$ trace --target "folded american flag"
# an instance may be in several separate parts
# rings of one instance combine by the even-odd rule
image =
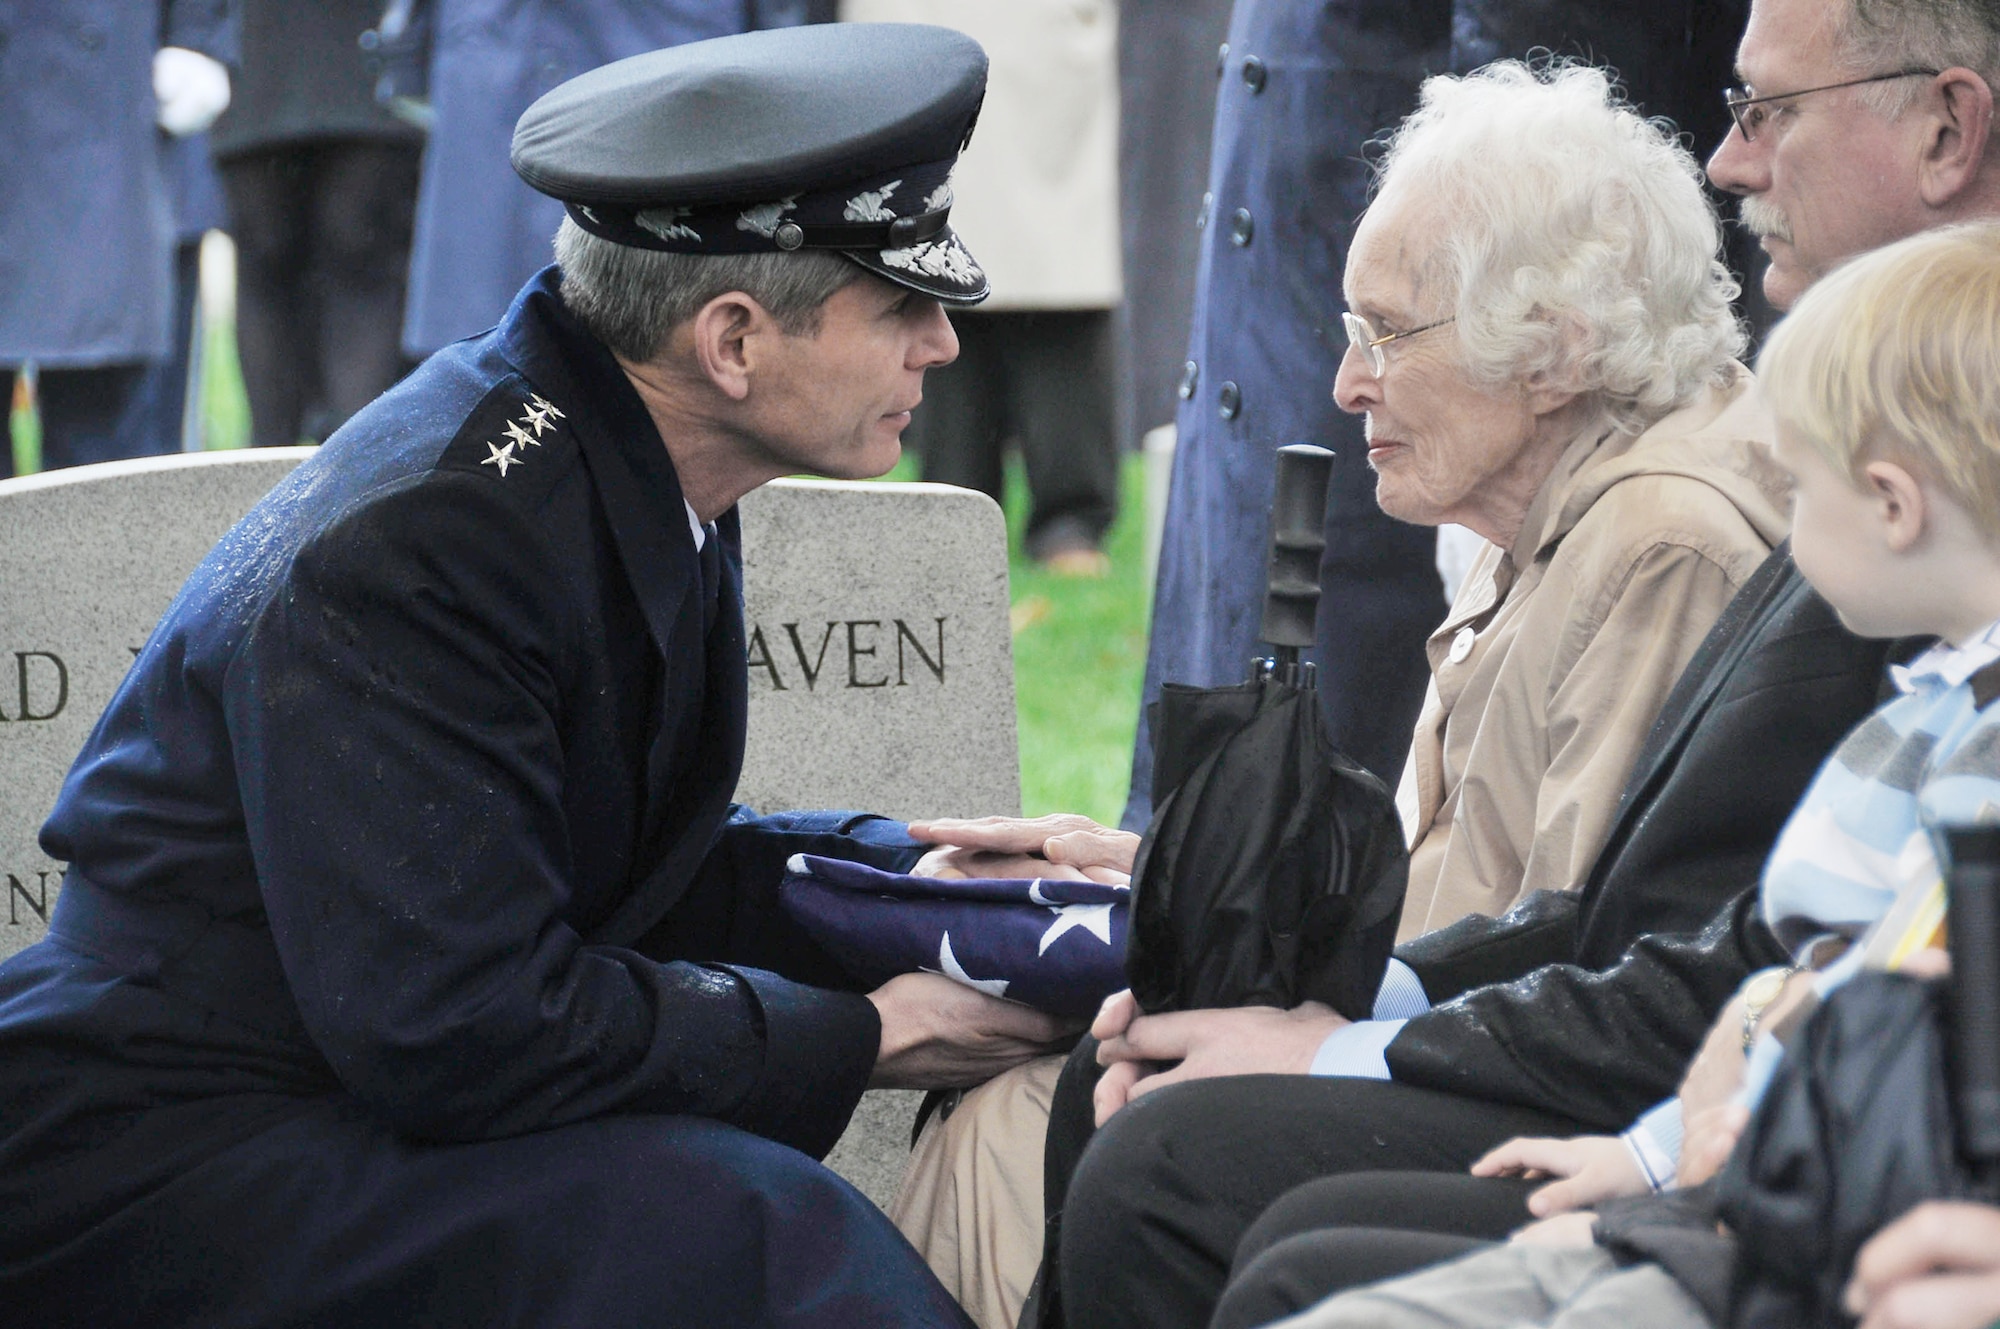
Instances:
[[[1047,879],[954,879],[890,873],[844,860],[797,854],[788,863],[780,895],[790,914],[859,982],[874,987],[900,974],[922,970],[939,973],[974,988],[1058,1015],[1092,1015],[1105,997],[1128,986],[1122,968],[1129,914],[1130,887],[1083,881]]]

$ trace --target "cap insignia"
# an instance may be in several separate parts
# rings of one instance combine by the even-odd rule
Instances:
[[[691,215],[693,208],[686,206],[642,210],[634,215],[634,224],[665,241],[682,240],[699,243],[702,238],[698,231],[681,220]]]
[[[880,260],[889,266],[934,277],[941,277],[964,287],[977,287],[985,277],[983,271],[953,234],[940,241],[926,241],[907,248],[880,251]]]
[[[752,232],[768,238],[773,236],[783,214],[796,208],[796,195],[776,202],[760,204],[747,209],[740,214],[736,223],[737,229]]]
[[[895,220],[896,214],[884,206],[904,181],[900,179],[888,183],[876,190],[864,191],[846,203],[843,215],[848,222],[878,222]]]

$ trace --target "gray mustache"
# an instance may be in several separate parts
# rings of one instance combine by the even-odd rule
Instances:
[[[1741,198],[1738,208],[1740,222],[1754,235],[1772,238],[1788,243],[1792,240],[1791,226],[1779,208],[1753,196]]]

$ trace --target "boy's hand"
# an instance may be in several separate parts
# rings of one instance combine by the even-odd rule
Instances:
[[[1504,1143],[1476,1161],[1469,1170],[1477,1177],[1558,1178],[1530,1195],[1526,1207],[1539,1219],[1589,1207],[1606,1199],[1646,1193],[1650,1187],[1626,1143],[1618,1137],[1588,1136],[1565,1139],[1522,1137]]]

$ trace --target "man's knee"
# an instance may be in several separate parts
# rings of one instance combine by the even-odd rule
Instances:
[[[1197,1082],[1163,1089],[1131,1101],[1094,1133],[1077,1166],[1064,1204],[1062,1220],[1065,1246],[1074,1240],[1112,1239],[1129,1230],[1129,1221],[1162,1195],[1181,1194],[1186,1187],[1172,1184],[1178,1158],[1190,1150],[1204,1149],[1206,1113],[1199,1109],[1204,1085]]]

